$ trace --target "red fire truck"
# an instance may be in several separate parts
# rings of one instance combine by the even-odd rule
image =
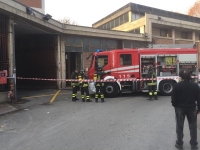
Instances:
[[[147,72],[146,66],[152,66],[155,70],[157,76],[156,81],[157,79],[157,90],[163,95],[170,95],[173,88],[173,84],[177,83],[179,80],[178,74],[181,69],[187,69],[191,72],[192,76],[197,76],[193,78],[194,82],[198,82],[198,53],[197,49],[193,48],[155,48],[151,49],[119,49],[107,51],[95,52],[92,57],[91,65],[88,69],[88,75],[89,79],[93,79],[93,77],[95,70],[100,65],[104,71],[109,72],[109,74],[105,75],[104,80],[108,82],[105,82],[105,89],[104,93],[106,97],[116,97],[120,93],[130,93],[140,91],[147,92],[148,88],[146,83],[148,79],[146,78]],[[115,82],[109,82],[111,80],[115,80]]]

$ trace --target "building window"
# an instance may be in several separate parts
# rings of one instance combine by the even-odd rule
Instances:
[[[121,26],[124,22],[123,15],[121,15],[120,18],[120,24]]]
[[[124,22],[126,22],[124,23],[129,22],[129,16],[127,12],[125,15],[124,13]]]
[[[121,54],[120,57],[120,64],[121,66],[132,65],[132,55],[130,54]]]
[[[132,13],[132,21],[134,21],[142,17],[143,17],[143,15],[138,13]]]
[[[188,33],[186,32],[181,32],[181,38],[183,39],[187,39],[188,35]]]
[[[115,24],[113,23],[115,23],[113,19],[111,22],[111,29],[115,27]]]
[[[131,33],[140,34],[140,28],[135,28],[137,29],[134,29],[130,31]]]
[[[110,22],[107,23],[107,28],[108,30],[111,29],[110,24]]]
[[[160,36],[167,37],[167,30],[165,29],[160,29]]]
[[[115,19],[115,27],[119,26],[119,17]]]

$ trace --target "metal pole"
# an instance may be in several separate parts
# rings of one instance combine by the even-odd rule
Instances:
[[[13,76],[14,80],[13,78],[14,82],[14,96],[15,102],[17,102],[17,98],[16,85],[16,67],[15,52],[15,30],[14,26],[17,24],[15,23],[12,24],[13,38]]]

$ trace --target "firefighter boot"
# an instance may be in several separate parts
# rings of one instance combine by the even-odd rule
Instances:
[[[83,95],[81,95],[82,99],[82,102],[85,102],[85,96]]]
[[[104,94],[101,94],[101,101],[103,104],[104,100]]]
[[[95,95],[95,102],[98,103],[98,96],[100,95],[96,94]]]
[[[86,96],[86,101],[89,102],[93,102],[90,100],[90,96]]]
[[[75,98],[75,94],[72,94],[72,101],[75,102],[76,102]]]
[[[157,95],[154,95],[154,100],[158,100],[158,99]]]
[[[146,100],[153,101],[152,99],[152,95],[149,95],[149,98]]]
[[[75,100],[79,100],[76,96],[75,99]]]
[[[87,101],[88,102],[92,102],[89,98]]]

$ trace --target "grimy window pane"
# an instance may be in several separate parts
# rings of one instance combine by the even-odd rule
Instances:
[[[115,27],[119,26],[119,17],[115,19]]]
[[[124,45],[124,48],[131,48],[131,41],[123,41]]]
[[[114,20],[112,20],[111,23],[111,29],[115,27],[114,24]]]
[[[110,22],[108,22],[107,25],[107,29],[110,29]]]
[[[132,21],[136,20],[136,14],[134,13],[132,13]]]
[[[127,22],[129,22],[129,17],[127,12],[125,15],[124,13],[124,20],[125,24]]]
[[[135,16],[136,20],[142,17],[141,16],[140,14],[136,14],[136,18]]]
[[[120,24],[121,26],[124,22],[123,16],[124,15],[120,16]]]
[[[132,59],[131,54],[121,54],[120,57],[120,64],[121,66],[128,65],[132,65]]]

